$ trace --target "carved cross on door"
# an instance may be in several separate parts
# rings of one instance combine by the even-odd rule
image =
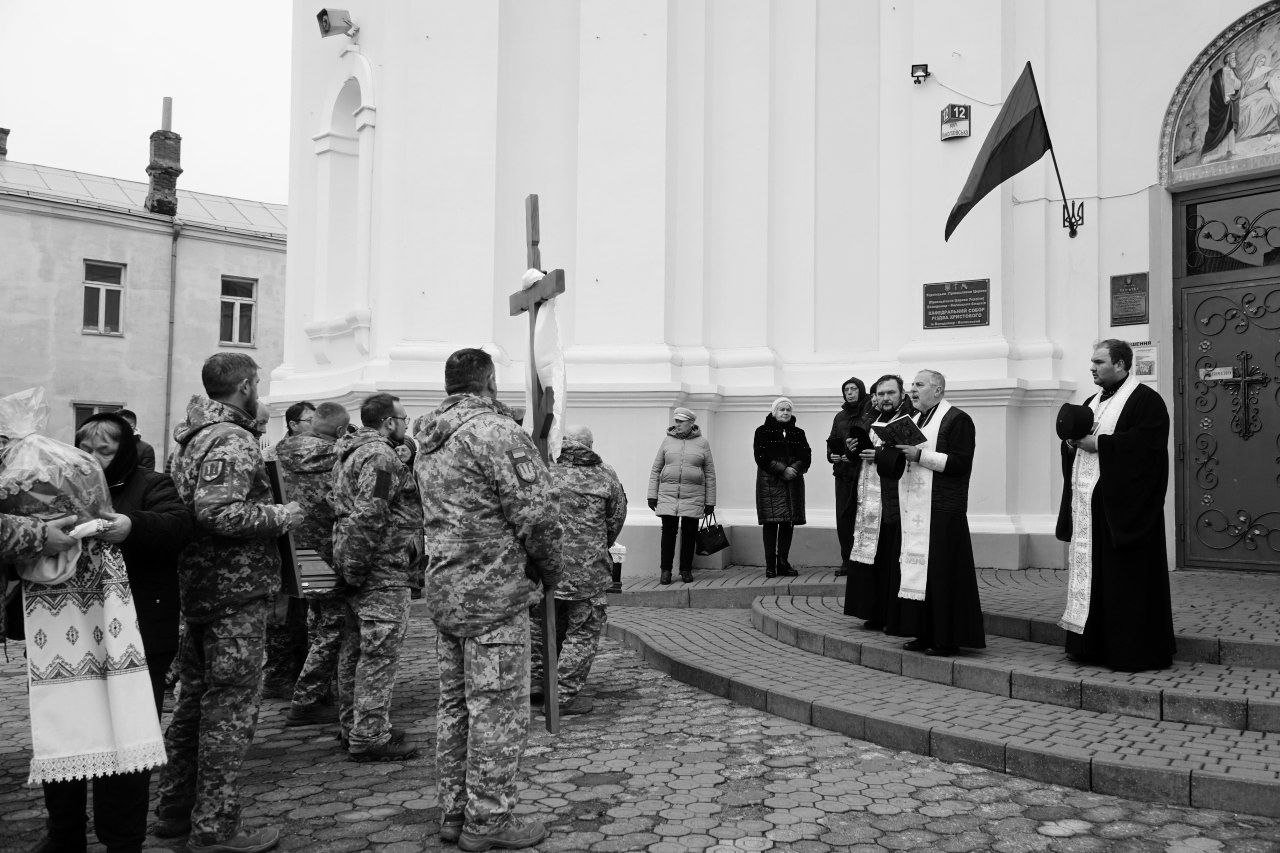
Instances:
[[[1208,386],[1221,385],[1227,389],[1231,397],[1233,413],[1231,427],[1245,441],[1262,430],[1262,426],[1258,403],[1259,393],[1270,381],[1270,377],[1257,366],[1252,364],[1252,353],[1243,350],[1235,356],[1241,367],[1232,369],[1233,377],[1209,381]]]

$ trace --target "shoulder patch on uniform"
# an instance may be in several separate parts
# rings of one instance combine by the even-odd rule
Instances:
[[[386,500],[390,498],[391,494],[392,478],[391,472],[382,469],[378,469],[375,475],[375,483],[373,493],[373,498]]]
[[[222,481],[225,473],[225,464],[224,460],[218,459],[213,460],[206,460],[201,467],[200,478],[203,482],[208,482],[210,483]]]
[[[522,483],[531,484],[537,482],[537,467],[533,456],[527,449],[517,448],[507,452],[517,476]]]

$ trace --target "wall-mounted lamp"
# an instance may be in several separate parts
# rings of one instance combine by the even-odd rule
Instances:
[[[325,38],[332,36],[344,34],[354,40],[359,32],[359,26],[352,21],[348,10],[336,8],[322,8],[316,16],[321,36]]]
[[[911,67],[911,76],[915,84],[919,85],[923,83],[925,79],[931,76],[927,64],[913,64]]]

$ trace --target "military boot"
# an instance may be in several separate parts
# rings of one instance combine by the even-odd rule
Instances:
[[[501,830],[482,835],[473,834],[464,828],[458,840],[458,849],[465,851],[486,851],[494,848],[509,849],[521,849],[536,845],[547,836],[547,829],[542,823],[511,818]]]
[[[672,574],[670,569],[663,569],[660,574],[660,585],[670,585],[672,582]]]
[[[778,577],[776,554],[766,550],[765,557],[765,577],[769,579]]]

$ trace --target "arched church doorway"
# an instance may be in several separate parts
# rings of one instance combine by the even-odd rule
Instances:
[[[1161,182],[1174,193],[1172,304],[1175,339],[1175,390],[1174,421],[1177,563],[1181,567],[1280,571],[1280,62],[1280,2],[1270,2],[1239,18],[1202,52],[1184,76],[1166,114],[1160,157]]]

